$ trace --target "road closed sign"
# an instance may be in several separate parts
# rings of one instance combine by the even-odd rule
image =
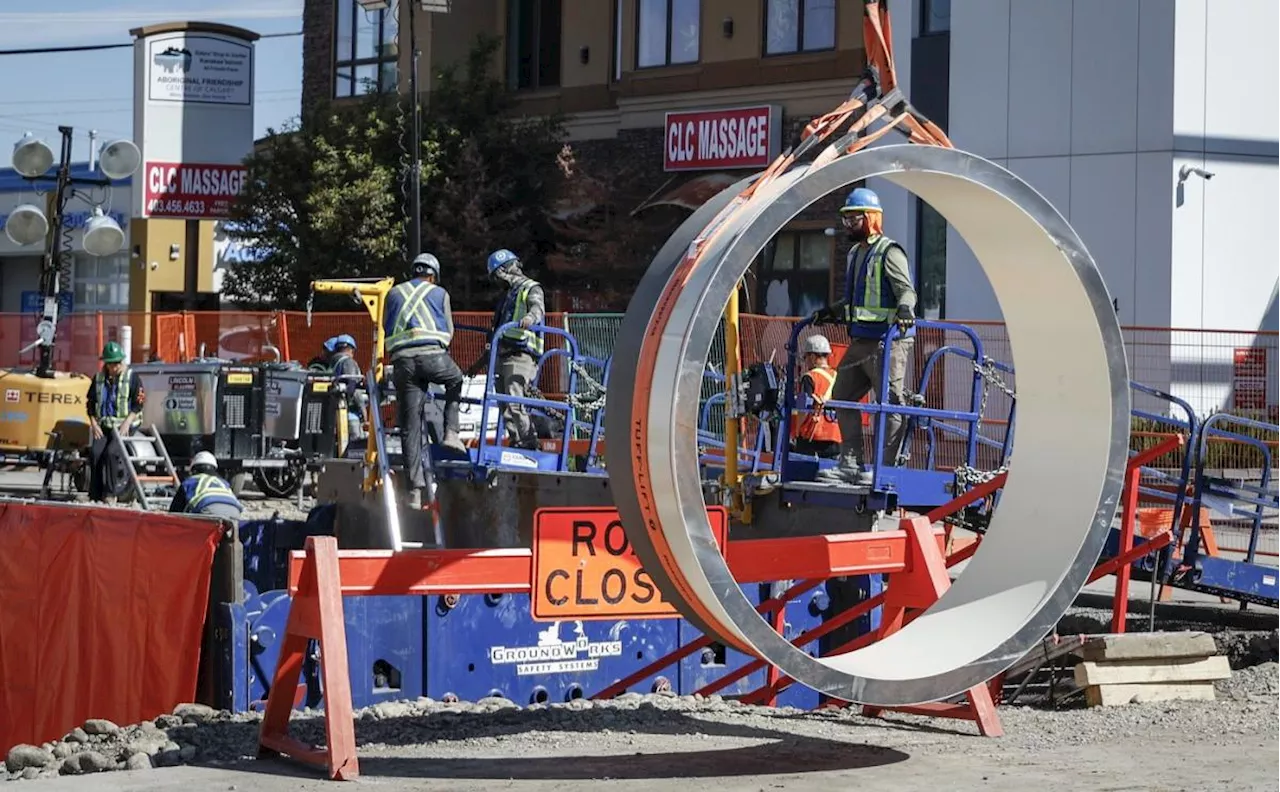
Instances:
[[[679,617],[677,609],[663,598],[655,582],[641,564],[629,542],[617,511],[610,508],[544,508],[536,511],[534,521],[533,570],[531,605],[532,617],[540,621],[567,620],[608,620]],[[725,507],[708,507],[708,516],[717,542],[723,551],[728,535],[728,515]]]

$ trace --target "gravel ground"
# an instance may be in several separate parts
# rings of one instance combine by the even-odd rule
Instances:
[[[1277,770],[1278,637],[1274,612],[1254,613],[1225,627],[1223,612],[1205,608],[1206,618],[1159,617],[1159,630],[1195,629],[1210,632],[1234,670],[1232,678],[1215,683],[1218,701],[1131,704],[1123,707],[1046,709],[1006,705],[998,710],[1005,734],[1002,738],[980,739],[971,723],[893,714],[870,720],[851,710],[806,711],[743,706],[720,698],[628,694],[612,701],[520,706],[501,698],[448,704],[425,699],[380,704],[357,713],[356,732],[363,782],[392,790],[585,790],[597,788],[685,792],[691,784],[731,792],[814,789],[977,789],[1016,792],[1031,790],[1276,790]],[[287,762],[255,760],[259,715],[216,712],[201,705],[181,705],[173,715],[126,727],[91,720],[56,743],[15,748],[0,766],[0,780],[35,780],[36,789],[167,790],[261,790],[268,792],[333,788],[319,773]],[[248,493],[245,519],[304,519],[309,507]],[[1059,634],[1109,632],[1109,610],[1076,606],[1059,625]],[[311,711],[294,714],[293,733],[309,743],[323,739],[323,721]],[[1145,616],[1131,615],[1131,630],[1145,629]],[[94,779],[67,778],[90,772]]]

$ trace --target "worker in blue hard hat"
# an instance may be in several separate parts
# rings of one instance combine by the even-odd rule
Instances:
[[[906,370],[914,350],[916,292],[913,287],[908,258],[902,246],[883,234],[883,212],[878,194],[861,186],[850,192],[840,210],[841,219],[852,245],[847,257],[844,299],[813,314],[814,323],[841,323],[848,327],[851,343],[840,363],[831,399],[851,402],[860,400],[869,392],[880,393],[885,341],[895,324],[900,334],[890,343],[887,397],[890,404],[903,404]],[[864,485],[871,483],[872,474],[861,467],[865,450],[861,417],[856,410],[842,409],[837,412],[841,435],[841,450],[838,465],[819,474],[819,479],[830,483]],[[904,417],[900,414],[886,414],[884,446],[884,459],[890,464],[904,464]]]
[[[311,359],[308,363],[308,369],[315,371],[329,371],[331,368],[331,362],[334,351],[337,336],[325,340],[322,345],[324,351]]]
[[[467,449],[460,439],[459,414],[464,375],[448,351],[454,331],[450,294],[439,284],[441,269],[439,260],[428,252],[415,258],[410,267],[410,279],[397,285],[388,293],[384,313],[385,351],[391,362],[393,382],[395,386],[404,463],[408,481],[407,501],[410,508],[421,509],[425,478],[421,453],[425,435],[422,418],[424,395],[433,383],[445,387],[444,428],[443,447],[464,455]]]
[[[115,496],[107,491],[113,453],[120,453],[123,449],[112,450],[110,433],[113,428],[123,437],[128,436],[140,421],[147,397],[140,376],[126,364],[123,346],[114,341],[108,341],[101,352],[102,368],[92,379],[85,400],[85,405],[90,428],[91,442],[89,449],[90,472],[88,494],[91,501],[115,503]]]
[[[523,398],[527,396],[537,374],[537,365],[544,348],[543,334],[530,328],[545,321],[545,297],[541,285],[523,272],[520,259],[511,250],[502,249],[492,252],[487,261],[488,275],[508,287],[506,293],[496,307],[494,317],[494,333],[502,325],[514,322],[517,326],[507,330],[492,342],[498,344],[498,365],[496,391],[505,395]],[[528,411],[522,404],[508,402],[504,406],[504,418],[510,446],[529,449],[538,449],[537,435]]]
[[[364,439],[364,409],[368,402],[368,394],[361,385],[363,374],[359,364],[354,357],[357,347],[355,339],[350,334],[341,334],[326,341],[326,346],[332,346],[331,368],[334,380],[342,384],[351,395],[347,402],[348,440]]]

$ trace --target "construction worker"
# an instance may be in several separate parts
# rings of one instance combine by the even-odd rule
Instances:
[[[199,514],[239,520],[244,509],[228,482],[218,476],[218,462],[215,456],[207,451],[200,451],[193,457],[189,475],[182,483],[171,502],[168,512],[175,513]]]
[[[460,454],[466,454],[466,449],[459,437],[459,405],[464,379],[463,373],[448,352],[454,330],[450,298],[447,291],[438,284],[441,265],[434,255],[424,252],[411,263],[410,279],[397,285],[388,293],[384,314],[385,350],[390,359],[398,409],[398,423],[402,432],[402,451],[409,483],[407,502],[411,508],[419,509],[425,484],[421,453],[423,438],[422,406],[425,393],[433,383],[445,387],[444,436],[441,445]]]
[[[368,402],[368,393],[360,386],[363,375],[359,364],[354,357],[357,346],[353,337],[348,334],[342,334],[331,339],[333,350],[331,361],[332,374],[335,381],[340,381],[345,385],[350,396],[347,401],[348,440],[357,440],[366,438],[363,429],[365,407]]]
[[[892,326],[896,325],[901,333],[890,345],[887,395],[889,404],[903,404],[906,367],[913,354],[916,294],[912,284],[909,263],[903,247],[883,234],[883,211],[876,192],[862,187],[852,190],[840,211],[842,223],[853,245],[847,256],[845,299],[814,312],[814,323],[841,323],[848,327],[851,343],[841,361],[832,395],[835,401],[858,401],[869,392],[880,393],[885,340]],[[837,410],[841,439],[839,464],[819,474],[819,480],[837,484],[868,485],[873,479],[871,471],[862,469],[864,446],[861,413],[851,409]],[[884,459],[891,465],[898,465],[904,437],[904,416],[890,413],[886,415],[884,446]]]
[[[537,364],[543,352],[544,344],[542,334],[531,330],[531,326],[543,324],[545,317],[545,300],[541,285],[523,273],[519,258],[510,250],[500,249],[488,256],[487,267],[489,276],[507,286],[507,292],[496,308],[494,318],[494,333],[502,325],[513,322],[519,323],[494,340],[498,345],[498,366],[496,392],[515,397],[526,398],[537,374]],[[524,405],[509,402],[504,405],[504,418],[510,446],[537,450],[538,440],[528,411]]]
[[[312,358],[308,363],[308,369],[314,371],[329,371],[332,367],[331,363],[334,352],[337,336],[327,339],[323,344],[323,352]]]
[[[804,345],[803,358],[805,369],[800,381],[801,392],[809,398],[811,413],[792,415],[792,449],[799,453],[834,459],[839,455],[841,433],[836,419],[830,411],[825,410],[825,405],[831,398],[837,372],[828,365],[831,348],[829,340],[821,334],[814,334],[807,338]]]
[[[124,365],[124,351],[117,342],[111,341],[104,345],[101,355],[102,366],[93,379],[86,397],[86,410],[91,430],[89,498],[93,501],[104,502],[104,474],[110,459],[110,432],[114,427],[123,436],[128,435],[141,414],[145,401],[145,393],[139,375]],[[116,496],[108,495],[109,500],[114,502]]]

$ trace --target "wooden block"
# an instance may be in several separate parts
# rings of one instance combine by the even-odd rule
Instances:
[[[1156,632],[1150,633],[1117,634],[1094,636],[1086,640],[1083,650],[1083,659],[1087,661],[1102,661],[1155,658],[1196,657],[1201,658],[1216,655],[1217,651],[1212,635],[1202,632]]]
[[[1195,700],[1212,701],[1216,699],[1213,683],[1207,681],[1169,684],[1159,683],[1145,684],[1103,685],[1090,686],[1085,688],[1086,703],[1091,707],[1104,706],[1121,706],[1126,704],[1177,700]]]
[[[1222,655],[1203,658],[1179,658],[1098,662],[1088,661],[1077,664],[1074,670],[1075,681],[1079,686],[1098,685],[1120,685],[1144,683],[1173,683],[1207,681],[1230,678],[1231,674],[1228,659]]]

